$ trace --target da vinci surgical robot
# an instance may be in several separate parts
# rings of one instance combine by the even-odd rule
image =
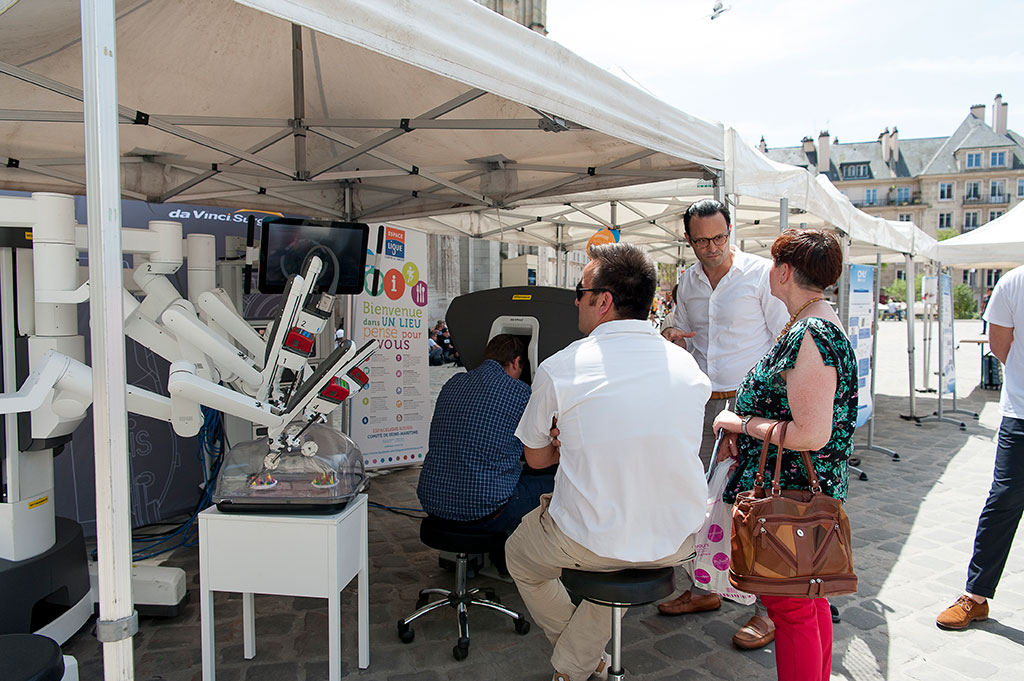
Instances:
[[[85,363],[85,340],[78,333],[78,304],[88,300],[89,284],[80,282],[79,253],[88,251],[86,226],[75,224],[73,197],[40,192],[29,197],[0,197],[0,329],[3,384],[0,394],[3,449],[0,484],[0,608],[4,612],[0,633],[36,631],[63,643],[93,613],[80,526],[54,515],[53,458],[68,441],[91,404],[92,369]],[[142,298],[124,288],[125,334],[170,362],[167,396],[127,385],[127,405],[130,412],[168,421],[179,436],[196,436],[203,423],[203,405],[266,427],[258,468],[243,481],[250,490],[275,488],[276,477],[293,458],[313,463],[315,491],[330,490],[334,472],[309,436],[344,399],[366,386],[369,379],[360,366],[378,347],[373,341],[359,348],[345,341],[314,369],[309,365],[313,339],[325,323],[333,300],[330,294],[314,292],[324,261],[312,254],[287,282],[278,314],[264,338],[241,317],[224,291],[215,288],[215,244],[212,235],[191,234],[183,240],[180,222],[152,221],[146,229],[123,229],[123,252],[132,256],[133,266],[124,279]],[[188,299],[182,297],[168,279],[187,259]],[[180,584],[176,587],[184,597],[184,574],[159,579]],[[59,614],[40,622],[41,603]],[[141,578],[133,583],[136,601],[140,601]]]

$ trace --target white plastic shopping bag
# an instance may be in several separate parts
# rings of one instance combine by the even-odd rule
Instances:
[[[708,496],[705,523],[695,536],[696,559],[686,564],[686,569],[696,586],[747,606],[755,602],[757,596],[736,590],[730,583],[728,575],[731,551],[731,539],[732,507],[721,500],[729,477],[729,461],[716,465],[712,463],[711,477],[708,484]]]

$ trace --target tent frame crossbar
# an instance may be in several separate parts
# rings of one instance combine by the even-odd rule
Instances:
[[[130,122],[151,127],[202,146],[219,151],[235,158],[247,161],[288,177],[292,177],[293,173],[291,169],[198,133],[163,121],[157,117],[119,104],[118,109],[119,120],[126,118]],[[80,102],[84,101],[84,94],[82,90],[26,70],[5,62],[0,62],[0,72]]]
[[[485,118],[435,119],[419,117],[404,119],[349,119],[296,117],[291,119],[273,118],[188,115],[184,114],[150,114],[169,124],[177,126],[218,127],[255,127],[293,130],[296,126],[304,128],[314,127],[325,128],[398,130],[495,131],[524,131],[551,132],[543,127],[545,119],[489,119]],[[0,109],[0,121],[81,123],[85,120],[81,111]],[[134,119],[127,116],[120,116],[120,124],[135,124]],[[567,129],[583,131],[588,129],[576,124],[568,124]]]
[[[364,143],[354,143],[344,138],[336,139],[332,136],[336,134],[326,128],[315,128],[311,126],[309,130],[316,133],[350,147],[350,151],[332,160],[312,172],[310,177],[314,178],[321,174],[329,171],[346,162],[371,151],[411,131],[407,128],[401,127],[393,128]],[[437,118],[481,97],[486,93],[483,89],[473,88],[422,114],[419,118],[433,119]],[[378,158],[378,154],[372,154]]]
[[[217,164],[192,178],[172,188],[159,197],[159,202],[162,203],[205,181],[214,177],[227,169],[219,166],[233,166],[241,161],[236,158],[228,158],[221,164]],[[273,145],[289,136],[290,130],[280,130],[245,150],[250,153],[257,153]]]

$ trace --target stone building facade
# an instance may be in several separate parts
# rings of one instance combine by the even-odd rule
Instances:
[[[970,231],[998,217],[1024,200],[1024,137],[1008,128],[1008,104],[997,94],[988,118],[985,105],[975,105],[951,135],[944,137],[900,139],[898,128],[885,129],[874,142],[841,143],[824,130],[817,138],[805,137],[798,147],[768,149],[763,137],[760,148],[773,160],[804,167],[816,174],[824,174],[861,210],[891,220],[910,221],[933,236]],[[986,288],[993,285],[1000,271],[966,269],[955,275],[955,283],[968,283],[981,296]],[[902,267],[888,267],[882,274],[882,286],[903,275]]]

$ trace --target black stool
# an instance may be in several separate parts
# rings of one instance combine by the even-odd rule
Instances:
[[[431,548],[456,554],[456,581],[454,590],[431,588],[421,590],[416,604],[417,610],[397,623],[398,634],[403,643],[412,643],[415,631],[409,626],[412,621],[429,612],[446,605],[456,609],[458,617],[459,633],[458,643],[453,648],[453,655],[456,660],[463,660],[468,656],[469,645],[468,606],[480,605],[513,617],[516,634],[524,635],[529,631],[530,623],[523,615],[502,605],[495,592],[490,589],[483,590],[484,597],[479,597],[481,588],[466,589],[466,578],[468,554],[488,553],[493,550],[501,549],[506,538],[505,533],[489,533],[463,529],[452,523],[429,515],[420,523],[420,540]],[[429,603],[429,595],[438,595],[442,598]]]
[[[613,572],[591,572],[563,568],[561,580],[567,590],[593,603],[610,607],[612,611],[612,647],[608,681],[621,681],[624,676],[621,664],[621,617],[627,607],[650,603],[668,596],[674,591],[674,567],[651,569],[630,569]]]
[[[31,634],[0,634],[0,670],[5,681],[60,681],[64,675],[65,668],[60,647],[55,641],[44,636]]]

